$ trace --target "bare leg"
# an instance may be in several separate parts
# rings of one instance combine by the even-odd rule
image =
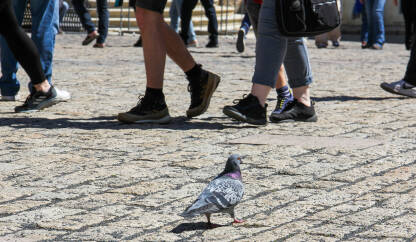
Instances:
[[[143,48],[143,52],[144,56],[147,80],[147,87],[161,89],[163,86],[163,81],[166,57],[167,52],[166,47],[165,40],[162,33],[161,29],[163,25],[163,19],[162,14],[141,8],[137,8],[136,15],[137,23],[142,33]]]
[[[311,106],[310,94],[310,90],[309,86],[300,86],[302,87],[294,88],[293,89],[293,94],[295,99],[297,99],[297,101],[303,104],[308,107]]]
[[[163,38],[165,39],[166,43],[166,47],[168,56],[185,72],[188,71],[195,66],[195,62],[192,56],[191,56],[184,43],[178,34],[170,27],[165,23],[164,23],[162,27]]]
[[[278,75],[278,78],[276,84],[276,89],[279,89],[287,85],[287,81],[285,69],[283,64],[280,68]]]
[[[259,84],[255,83],[252,86],[251,94],[257,97],[259,101],[263,108],[265,105],[266,99],[269,93],[272,88],[269,86]]]

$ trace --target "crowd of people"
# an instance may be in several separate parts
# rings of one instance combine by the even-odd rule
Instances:
[[[256,60],[250,91],[236,102],[223,108],[223,113],[229,117],[244,122],[257,125],[265,125],[268,119],[272,122],[293,121],[316,122],[318,118],[310,95],[311,91],[310,86],[313,80],[305,38],[288,37],[281,34],[276,21],[275,0],[246,0],[244,5],[246,13],[237,37],[236,47],[238,52],[245,52],[244,38],[252,25],[256,38]],[[130,6],[134,7],[136,19],[141,35],[135,46],[143,47],[146,75],[145,93],[134,107],[127,111],[118,114],[117,119],[124,123],[168,123],[171,119],[163,91],[165,63],[167,55],[182,69],[189,82],[188,88],[192,100],[186,114],[190,118],[200,115],[208,109],[212,96],[220,82],[220,76],[207,70],[193,58],[187,48],[199,45],[192,23],[192,12],[198,0],[173,0],[169,12],[171,19],[170,27],[164,20],[163,13],[167,0],[130,0]],[[23,0],[5,0],[0,2],[0,35],[1,56],[0,101],[14,101],[20,89],[20,85],[16,75],[19,62],[30,77],[29,89],[30,93],[22,105],[15,107],[15,112],[29,112],[41,110],[50,106],[70,99],[70,93],[55,87],[52,83],[52,66],[55,41],[55,36],[59,31],[59,24],[69,6],[65,1],[51,0],[31,1],[32,28],[31,40],[20,27],[27,2]],[[416,97],[416,46],[415,42],[416,16],[416,3],[412,0],[402,0],[399,5],[404,15],[406,30],[406,48],[412,51],[404,78],[399,81],[381,84],[381,88],[389,92],[410,97]],[[382,50],[385,42],[383,15],[386,0],[356,0],[353,15],[362,17],[361,47]],[[72,4],[87,34],[81,45],[87,45],[96,40],[94,48],[104,48],[108,31],[109,15],[107,0],[97,0],[98,26],[97,30],[85,5],[84,0],[71,0]],[[205,48],[218,48],[218,24],[213,0],[201,0],[208,20],[209,40]],[[315,45],[319,48],[326,48],[329,40],[335,48],[340,46],[341,32],[339,27],[332,31],[315,37]],[[271,89],[275,89],[278,103],[267,119],[267,98]],[[392,0],[398,6],[398,0]]]

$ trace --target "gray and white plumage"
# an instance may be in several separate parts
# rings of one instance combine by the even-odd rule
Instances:
[[[239,165],[242,163],[240,155],[231,155],[228,159],[224,171],[211,181],[198,197],[181,215],[184,217],[193,217],[198,215],[205,214],[208,219],[208,223],[210,223],[209,219],[209,215],[213,213],[229,213],[234,219],[234,208],[241,200],[244,194],[244,185],[243,185],[241,173]]]

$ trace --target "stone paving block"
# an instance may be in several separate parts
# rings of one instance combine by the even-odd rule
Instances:
[[[415,225],[416,219],[416,214],[405,214],[396,218],[391,219],[379,224],[376,224],[370,228],[360,233],[359,236],[370,238],[381,238],[396,237],[401,238],[405,234],[413,236],[416,235],[416,229]],[[410,240],[410,236],[406,238]]]

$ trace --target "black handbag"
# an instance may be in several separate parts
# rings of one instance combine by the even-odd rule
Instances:
[[[336,0],[276,0],[276,17],[279,28],[282,35],[290,37],[305,37],[318,35],[332,30],[339,26],[341,22],[341,19]]]

